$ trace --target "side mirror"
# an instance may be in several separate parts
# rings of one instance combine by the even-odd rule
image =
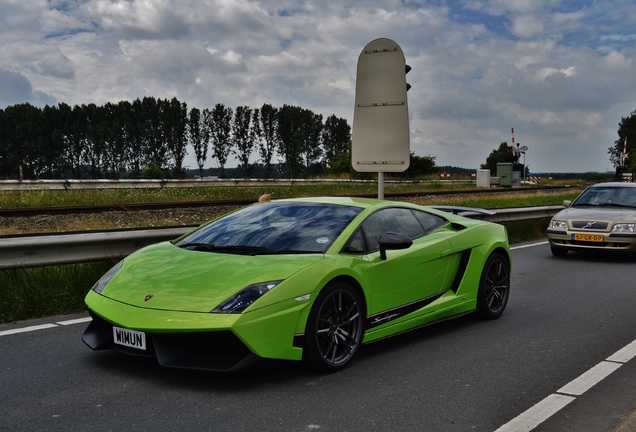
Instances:
[[[562,204],[566,208],[571,206],[571,201],[569,200],[564,200]]]
[[[410,247],[413,243],[410,237],[404,235],[399,233],[387,232],[382,235],[378,241],[380,249],[380,253],[382,260],[387,260],[386,251],[389,250],[397,250],[406,249]]]

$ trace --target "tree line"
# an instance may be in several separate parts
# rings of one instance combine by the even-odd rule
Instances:
[[[94,104],[71,106],[65,103],[41,108],[26,103],[0,108],[0,179],[31,178],[183,178],[189,172],[183,164],[187,153],[195,158],[199,176],[204,177],[204,167],[209,159],[215,159],[219,166],[212,171],[223,179],[226,175],[226,165],[233,155],[239,163],[238,171],[247,179],[255,172],[262,178],[301,178],[326,175],[343,175],[353,178],[370,178],[372,174],[355,172],[351,166],[351,128],[345,119],[330,115],[324,122],[322,115],[297,106],[285,105],[279,108],[265,103],[259,109],[241,105],[233,109],[218,102],[212,109],[189,108],[176,98],[168,100],[146,97],[132,101],[122,101],[98,106]],[[618,138],[608,150],[618,178],[621,172],[636,172],[636,158],[631,155],[636,143],[636,110],[619,122]],[[433,156],[420,157],[411,153],[410,167],[405,173],[392,173],[393,177],[417,178],[437,172]],[[519,158],[505,141],[487,157],[482,167],[495,172],[498,162],[519,163]]]
[[[620,123],[618,124],[619,128],[617,132],[619,138],[614,142],[614,146],[607,149],[610,156],[610,160],[616,169],[616,178],[621,179],[623,173],[636,173],[636,158],[633,154],[636,147],[636,109],[627,117],[622,117]]]
[[[218,102],[212,109],[189,108],[176,98],[168,100],[145,97],[131,101],[122,101],[98,106],[94,104],[71,106],[65,103],[41,108],[26,103],[10,106],[0,111],[0,178],[17,178],[21,174],[26,178],[142,178],[146,175],[173,178],[185,177],[184,159],[190,150],[194,156],[200,176],[204,176],[204,167],[210,157],[218,162],[220,177],[224,177],[226,165],[233,155],[239,163],[246,179],[250,176],[251,162],[256,155],[268,178],[273,177],[272,165],[280,162],[288,178],[295,178],[323,174],[338,163],[343,154],[350,154],[351,129],[346,120],[331,114],[324,122],[322,115],[300,107],[288,105],[279,108],[266,103],[259,108],[244,106],[232,108]]]

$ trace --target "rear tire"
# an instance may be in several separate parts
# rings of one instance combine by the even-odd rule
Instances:
[[[510,265],[506,256],[499,252],[495,252],[489,257],[484,266],[478,288],[477,301],[478,314],[481,318],[490,320],[498,318],[502,314],[506,307],[509,295],[510,279]]]
[[[341,282],[335,282],[324,288],[315,301],[307,321],[306,338],[303,355],[303,361],[312,368],[322,372],[336,372],[346,367],[353,358],[361,342],[363,331],[364,308],[357,291],[347,283]]]

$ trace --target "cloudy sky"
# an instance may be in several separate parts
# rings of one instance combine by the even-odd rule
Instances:
[[[502,141],[512,142],[511,127],[515,129],[515,142],[528,147],[526,162],[532,172],[576,172],[613,170],[607,151],[617,138],[618,123],[636,109],[636,2],[629,0],[175,0],[0,0],[0,108],[25,102],[37,105],[103,103],[147,97],[174,98],[201,109],[223,102],[227,107],[293,104],[327,116],[335,114],[352,124],[358,54],[368,42],[380,37],[394,39],[401,47],[412,70],[407,76],[412,88],[408,93],[412,151],[421,156],[434,155],[437,164],[477,168]]]

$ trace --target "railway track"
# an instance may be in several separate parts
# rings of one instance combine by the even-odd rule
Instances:
[[[190,208],[229,206],[244,206],[254,203],[256,199],[228,200],[206,201],[147,203],[115,204],[101,205],[71,206],[58,206],[14,208],[0,208],[0,217],[26,217],[42,215],[59,215],[92,214],[116,211],[130,212]],[[462,194],[471,194],[512,193],[564,189],[568,186],[547,186],[545,187],[517,188],[500,188],[478,189],[409,192],[405,193],[385,193],[385,199],[392,199],[411,198],[421,196],[436,196]],[[377,194],[360,194],[351,196],[367,198],[376,198]]]
[[[205,201],[183,202],[145,203],[118,204],[100,205],[74,206],[55,206],[24,208],[0,208],[0,217],[27,217],[39,215],[64,215],[101,213],[113,211],[121,211],[130,212],[148,210],[148,211],[184,208],[213,207],[229,205],[238,206],[252,204],[256,200],[226,200],[222,201]]]

